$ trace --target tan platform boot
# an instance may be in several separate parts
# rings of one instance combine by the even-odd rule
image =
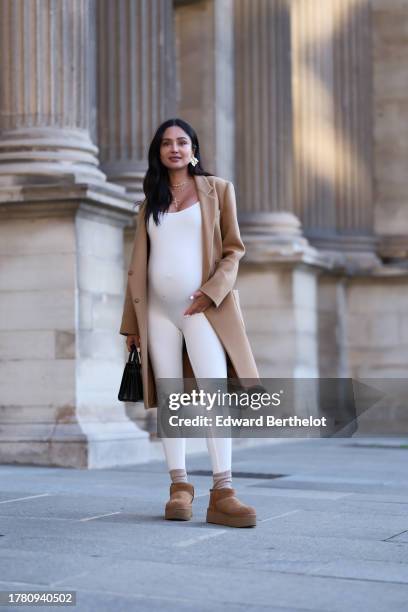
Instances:
[[[243,504],[236,496],[236,491],[232,488],[221,488],[219,489],[210,489],[210,497],[206,520],[208,523],[212,523],[234,527],[247,527],[256,525],[256,511],[254,507]]]
[[[192,502],[194,498],[194,488],[192,484],[187,482],[182,482],[178,483],[172,483],[170,486],[170,498],[165,507],[165,520],[190,520],[192,516]]]

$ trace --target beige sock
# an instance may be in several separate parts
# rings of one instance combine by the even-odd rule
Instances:
[[[213,489],[226,488],[232,488],[232,475],[231,470],[225,470],[227,471],[217,473],[213,473]]]
[[[185,469],[173,469],[169,471],[172,482],[173,483],[188,482],[187,478],[187,474]]]

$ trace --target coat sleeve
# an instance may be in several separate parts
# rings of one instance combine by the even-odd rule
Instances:
[[[227,295],[234,287],[238,273],[239,261],[245,253],[245,247],[241,239],[237,216],[237,212],[235,190],[232,182],[228,182],[224,194],[222,206],[220,210],[220,226],[222,238],[222,257],[214,273],[199,289],[212,299],[217,308]]]
[[[124,304],[121,324],[119,333],[122,335],[140,335],[138,323],[129,285],[129,277],[127,283]],[[135,234],[131,261],[133,261],[133,255],[136,242],[138,238],[138,230],[141,223],[143,223],[144,219],[141,213],[143,212],[143,203],[138,213],[137,224],[137,228]]]
[[[133,303],[130,291],[129,282],[128,280],[127,284],[122,319],[120,329],[120,334],[127,336],[128,335],[135,335],[139,336],[139,329],[136,314]]]

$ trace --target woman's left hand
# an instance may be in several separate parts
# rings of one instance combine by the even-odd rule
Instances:
[[[208,296],[201,291],[197,290],[189,297],[194,299],[193,303],[188,307],[184,313],[184,316],[191,315],[201,312],[205,311],[209,306],[213,304],[213,300]]]

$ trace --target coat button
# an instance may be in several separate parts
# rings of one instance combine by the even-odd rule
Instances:
[[[132,275],[133,274],[133,270],[129,270],[128,273],[128,275]]]
[[[136,303],[137,303],[141,300],[139,298],[135,298],[134,301]]]

